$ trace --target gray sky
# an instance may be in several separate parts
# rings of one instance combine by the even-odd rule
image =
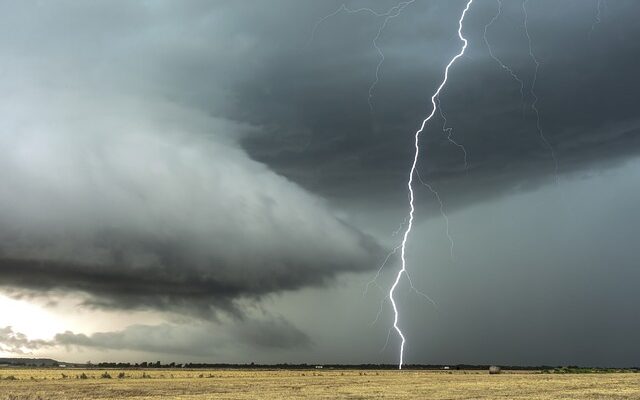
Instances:
[[[330,1],[194,2],[0,1],[0,89],[0,151],[0,291],[8,308],[23,302],[52,317],[50,326],[42,330],[22,324],[14,310],[0,319],[0,354],[33,354],[71,360],[160,360],[226,362],[397,362],[398,340],[389,330],[392,315],[385,297],[399,260],[392,256],[375,285],[368,285],[390,249],[401,239],[397,232],[408,210],[406,185],[413,149],[413,134],[430,110],[430,97],[441,80],[445,65],[460,49],[456,24],[466,1],[417,0],[389,21],[376,42],[385,55],[368,107],[369,92],[380,58],[372,42],[385,19],[368,12],[331,14],[343,3]],[[403,281],[399,289],[400,323],[407,335],[407,363],[465,363],[639,365],[640,348],[633,336],[639,327],[637,284],[639,257],[634,244],[640,225],[635,209],[640,199],[640,121],[633,96],[639,90],[638,5],[636,1],[532,0],[526,3],[531,49],[540,64],[533,94],[535,65],[529,53],[521,1],[505,0],[501,15],[487,27],[499,8],[496,0],[474,0],[462,29],[470,44],[453,68],[439,100],[447,123],[438,112],[423,134],[418,165],[419,176],[437,190],[443,205],[420,182],[416,182],[416,225],[408,245],[408,266],[414,287],[434,300],[432,304]],[[368,7],[382,13],[397,4],[392,1],[351,1],[348,8]],[[523,87],[489,55],[483,35],[486,28],[491,51],[521,79]],[[541,134],[532,105],[537,95]]]

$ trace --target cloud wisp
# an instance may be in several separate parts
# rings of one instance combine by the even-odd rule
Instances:
[[[58,333],[50,340],[30,339],[24,334],[16,331],[10,326],[0,328],[0,351],[18,355],[32,355],[42,350],[65,349],[71,352],[75,349],[101,351],[129,351],[194,358],[211,357],[224,357],[243,347],[263,352],[277,352],[308,348],[313,345],[309,336],[280,316],[267,315],[260,317],[231,321],[221,324],[205,321],[193,321],[189,324],[162,323],[155,325],[145,325],[141,324],[128,326],[121,330],[87,334],[68,331]]]

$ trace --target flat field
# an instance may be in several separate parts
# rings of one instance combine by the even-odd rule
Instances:
[[[26,369],[0,369],[0,400],[113,399],[268,399],[508,399],[581,399],[640,399],[640,373],[572,374],[544,374],[535,372],[509,373],[490,375],[486,372],[456,371],[322,370],[125,370]]]

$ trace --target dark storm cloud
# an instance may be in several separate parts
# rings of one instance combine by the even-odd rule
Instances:
[[[412,134],[429,110],[429,97],[441,78],[445,63],[461,47],[456,35],[457,18],[465,2],[418,2],[390,22],[379,43],[386,57],[373,100],[373,115],[367,105],[367,92],[378,60],[371,42],[381,21],[369,15],[338,15],[322,22],[308,47],[296,47],[290,40],[291,51],[273,59],[251,80],[243,81],[239,94],[243,107],[234,110],[240,118],[264,125],[269,135],[247,137],[245,144],[251,154],[307,187],[338,200],[345,198],[357,200],[367,197],[386,203],[389,193],[396,193],[394,200],[400,200],[412,149]],[[554,161],[536,129],[529,90],[534,72],[523,30],[521,2],[505,2],[504,12],[487,33],[495,54],[515,69],[526,85],[522,103],[518,84],[490,58],[481,34],[497,10],[497,1],[476,1],[469,12],[464,31],[469,40],[468,53],[452,69],[449,83],[440,98],[455,140],[467,147],[469,166],[465,171],[462,152],[440,131],[443,122],[438,116],[424,135],[420,163],[421,175],[445,191],[449,206],[460,206],[513,189],[530,188],[554,178]],[[529,1],[529,27],[535,52],[541,63],[536,89],[542,129],[557,155],[560,173],[575,171],[595,162],[612,163],[639,152],[640,123],[633,94],[639,91],[637,37],[640,33],[635,20],[639,4],[630,1],[610,2],[603,12],[603,21],[591,30],[596,10],[595,2],[573,1]],[[332,12],[332,5],[326,4],[325,13]],[[385,9],[384,3],[376,3],[376,9]]]
[[[57,346],[78,347],[89,349],[142,351],[151,353],[170,354],[193,356],[220,356],[223,352],[228,352],[230,347],[243,346],[248,346],[254,349],[292,349],[310,346],[311,341],[308,336],[282,318],[272,318],[261,320],[250,320],[237,324],[232,324],[223,328],[208,323],[200,324],[178,325],[170,324],[152,325],[136,325],[130,326],[121,331],[109,332],[98,332],[90,335],[78,334],[69,331],[57,334],[52,342]],[[264,336],[257,338],[248,332],[264,332]]]
[[[407,357],[449,363],[460,362],[543,365],[637,366],[640,358],[640,345],[636,333],[640,328],[640,310],[636,306],[640,300],[637,238],[640,233],[640,214],[634,211],[640,201],[640,160],[635,159],[622,167],[600,172],[588,178],[563,182],[564,200],[559,201],[555,185],[461,210],[452,220],[452,226],[457,227],[455,265],[446,262],[449,256],[446,240],[440,232],[425,233],[431,222],[418,226],[414,238],[430,245],[412,247],[408,256],[415,268],[414,282],[420,282],[437,301],[441,311],[424,317],[428,311],[413,299],[404,300],[403,309],[410,314],[403,318],[410,348]]]
[[[374,264],[380,250],[372,239],[338,219],[322,201],[250,159],[232,144],[195,136],[193,124],[174,133],[169,125],[147,125],[146,118],[160,110],[146,108],[141,118],[108,102],[106,106],[116,115],[105,118],[84,98],[84,107],[74,102],[70,115],[61,117],[62,110],[40,111],[31,126],[20,125],[21,112],[30,112],[40,103],[34,99],[25,102],[27,111],[17,108],[13,117],[2,121],[7,129],[0,139],[0,147],[11,148],[0,164],[7,177],[0,185],[0,276],[2,287],[26,289],[40,293],[57,290],[76,291],[90,295],[89,303],[101,307],[179,309],[202,313],[210,306],[236,311],[231,302],[240,298],[257,299],[267,294],[325,283],[341,272],[368,270]],[[173,108],[162,108],[165,117],[175,120],[184,118]],[[234,129],[230,126],[211,121],[210,129]],[[91,117],[88,121],[76,120],[76,112],[87,112]]]
[[[320,25],[309,42],[314,23],[338,8],[341,2],[289,1],[259,2],[28,2],[5,2],[0,5],[0,91],[0,285],[16,294],[85,293],[87,303],[98,307],[171,309],[208,316],[219,308],[241,316],[241,302],[305,287],[323,285],[342,273],[375,269],[379,249],[372,239],[343,221],[320,197],[376,210],[368,220],[384,219],[378,203],[404,205],[405,183],[414,132],[429,109],[429,95],[437,85],[447,60],[460,49],[455,29],[464,1],[417,1],[389,23],[379,42],[386,57],[370,111],[366,101],[378,58],[371,42],[382,20],[366,14],[334,16]],[[488,55],[481,35],[498,2],[477,0],[471,9],[464,27],[470,49],[451,71],[451,80],[440,98],[455,140],[467,147],[470,165],[465,171],[461,151],[446,140],[440,118],[424,133],[420,175],[437,185],[449,208],[468,205],[498,194],[535,187],[554,178],[554,164],[536,129],[529,92],[533,70],[524,35],[519,1],[505,2],[504,14],[488,32],[494,51],[522,77],[526,86],[522,104],[518,85]],[[615,163],[638,152],[640,126],[634,96],[638,92],[637,1],[608,2],[599,25],[593,26],[597,2],[543,0],[528,3],[534,50],[541,62],[537,86],[542,127],[557,155],[561,173]],[[294,328],[281,335],[278,319],[237,331],[235,336],[279,348],[281,342],[304,342]],[[141,327],[100,336],[73,334],[61,338],[97,347],[125,347],[125,338],[142,337]],[[386,10],[396,2],[354,2],[348,4]],[[252,321],[238,317],[235,327]]]
[[[103,2],[90,7],[78,2],[52,3],[4,3],[1,46],[4,57],[0,86],[5,95],[1,101],[0,143],[2,179],[0,183],[0,286],[17,294],[41,295],[52,292],[78,292],[87,295],[87,303],[98,307],[171,309],[206,315],[220,308],[240,315],[236,300],[257,300],[269,294],[327,283],[340,273],[372,269],[381,250],[374,240],[338,218],[325,202],[252,159],[237,145],[240,137],[260,128],[214,116],[190,104],[194,81],[204,90],[220,91],[217,103],[224,102],[224,71],[236,70],[234,53],[246,54],[256,47],[254,39],[225,30],[231,27],[224,19],[239,12],[228,4],[191,3],[183,9],[170,4],[149,5]],[[206,64],[216,62],[217,69],[207,70]],[[217,37],[217,30],[232,37]]]
[[[270,319],[262,320],[248,319],[235,326],[232,330],[235,336],[245,343],[249,343],[257,347],[277,349],[286,349],[298,347],[305,347],[311,345],[311,340],[306,333],[302,332],[285,319],[281,317],[275,317]]]
[[[444,65],[459,48],[455,25],[465,2],[461,1],[417,1],[390,22],[379,41],[386,57],[373,98],[373,114],[366,103],[378,58],[371,42],[383,20],[367,13],[335,15],[321,23],[311,38],[315,22],[339,8],[341,2],[280,1],[254,4],[241,2],[135,3],[102,2],[89,6],[74,2],[56,4],[19,2],[4,13],[13,17],[2,26],[4,50],[29,77],[53,75],[56,85],[132,92],[164,99],[225,119],[232,119],[260,127],[244,134],[241,140],[249,155],[312,191],[334,199],[382,201],[401,198],[411,149],[412,134],[429,109],[429,96],[441,78]],[[464,31],[470,42],[467,55],[456,64],[441,99],[456,141],[468,148],[470,166],[465,170],[460,150],[447,141],[438,118],[425,133],[420,161],[421,175],[444,190],[451,206],[463,205],[510,190],[534,186],[554,178],[554,162],[536,129],[529,91],[534,70],[523,28],[521,1],[505,2],[503,14],[487,32],[495,53],[515,70],[526,84],[523,105],[517,83],[489,57],[481,34],[497,10],[498,1],[475,1],[467,17]],[[597,2],[544,0],[528,3],[530,31],[534,50],[541,63],[537,85],[542,127],[557,156],[560,172],[572,172],[594,162],[611,163],[637,153],[639,124],[633,96],[640,88],[636,73],[638,62],[636,40],[640,29],[633,19],[639,8],[635,1],[609,2],[602,10],[601,22],[594,26]],[[350,7],[369,6],[381,12],[396,4],[392,1],[351,1]],[[10,62],[4,73],[13,71]]]

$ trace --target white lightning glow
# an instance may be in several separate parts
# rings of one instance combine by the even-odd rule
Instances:
[[[397,305],[394,298],[394,293],[402,277],[406,275],[406,244],[412,229],[415,209],[414,202],[413,180],[416,170],[420,149],[419,142],[420,136],[427,124],[435,114],[437,110],[437,104],[436,100],[447,82],[449,70],[456,60],[464,55],[468,42],[462,34],[462,27],[465,16],[474,0],[469,0],[464,9],[458,22],[458,36],[463,43],[462,47],[459,53],[452,58],[447,65],[444,72],[444,78],[431,98],[432,107],[432,111],[423,121],[419,129],[415,132],[414,139],[414,156],[408,179],[407,185],[409,193],[409,216],[406,230],[405,230],[401,246],[401,268],[398,272],[395,280],[389,291],[389,298],[391,302],[394,314],[393,326],[401,340],[398,369],[402,369],[404,358],[404,348],[406,341],[404,334],[398,325],[398,321],[399,317]]]
[[[308,45],[312,42],[320,25],[328,19],[342,12],[349,14],[367,13],[384,19],[372,41],[373,46],[377,53],[379,58],[375,71],[375,78],[369,87],[367,101],[372,115],[374,110],[372,101],[375,89],[380,80],[380,72],[385,59],[384,53],[377,43],[391,19],[398,17],[407,6],[412,4],[417,0],[406,0],[398,3],[384,12],[378,12],[370,8],[362,8],[352,9],[343,4],[331,13],[318,20],[313,28],[307,44]],[[364,297],[372,286],[383,291],[378,282],[386,265],[397,251],[402,248],[404,244],[399,244],[389,252],[374,276],[366,285],[363,293]],[[467,152],[463,145],[456,142],[452,136],[452,128],[446,128],[447,122],[445,114],[438,108],[444,122],[443,130],[447,135],[448,141],[462,150],[464,156],[465,170],[467,167]],[[451,253],[453,259],[453,240],[449,232],[449,222],[444,210],[444,205],[437,192],[429,184],[424,183],[435,196],[440,205],[440,210],[446,222],[446,232],[451,244]],[[404,273],[412,291],[427,300],[437,310],[437,303],[426,294],[415,287],[408,272],[404,269]],[[381,317],[387,297],[381,299],[377,314],[371,325],[375,325]],[[413,216],[413,211],[409,217],[409,214],[391,236],[396,236],[406,227],[409,218]],[[391,326],[383,350],[387,347],[392,328]],[[439,99],[436,94],[432,102],[437,100],[439,106]],[[406,243],[406,231],[402,241]],[[394,304],[394,310],[397,315],[397,311]],[[397,330],[397,322],[394,326]]]
[[[383,270],[390,259],[401,248],[401,244],[392,249],[387,255],[385,259],[377,271],[374,277],[367,283],[363,292],[363,297],[366,295],[372,286],[382,290],[382,289],[378,283],[378,279],[381,275]],[[423,292],[419,290],[414,286],[412,281],[408,272],[405,272],[412,291],[424,298],[437,309],[437,305],[435,301]],[[445,219],[447,228],[446,231],[451,243],[451,248],[453,253],[453,241],[449,233],[449,226],[448,219],[443,209],[444,205],[439,196],[433,189],[429,189],[433,192],[440,204],[442,214]],[[381,300],[381,305],[374,320],[370,325],[375,325],[381,316],[382,310],[386,297]],[[426,182],[425,185],[430,187]]]
[[[406,224],[408,217],[409,216],[406,216],[402,223],[398,226],[398,228],[391,233],[391,236],[394,237],[398,235],[399,235],[403,228]]]

